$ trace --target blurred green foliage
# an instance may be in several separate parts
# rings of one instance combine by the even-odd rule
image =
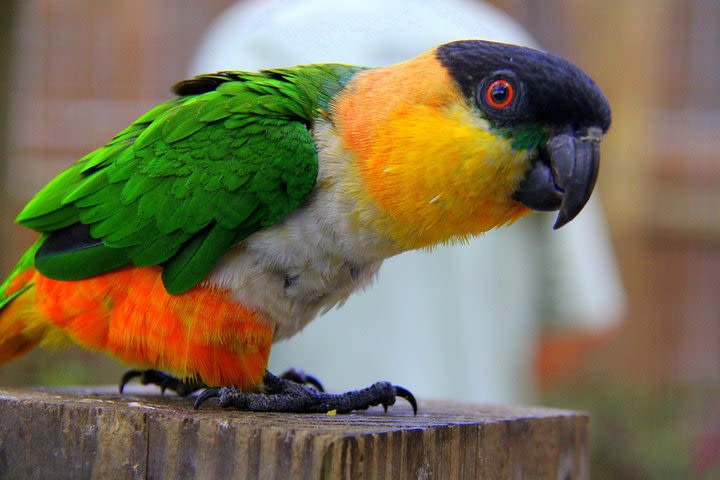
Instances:
[[[0,386],[53,386],[111,384],[119,382],[121,375],[128,368],[103,355],[95,354],[75,348],[61,350],[41,349],[35,349],[27,355],[4,365],[0,366]]]
[[[708,387],[669,385],[657,386],[644,385],[628,380],[622,383],[616,375],[611,376],[596,374],[573,380],[546,392],[543,401],[543,405],[589,411],[591,416],[591,478],[600,480],[685,479],[711,480],[720,478],[720,452],[715,456],[711,470],[697,468],[699,451],[698,439],[720,419],[720,387]]]

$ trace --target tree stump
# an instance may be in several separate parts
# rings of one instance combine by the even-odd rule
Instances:
[[[79,479],[332,479],[588,479],[588,416],[584,413],[555,409],[475,405],[421,400],[417,417],[401,399],[386,415],[380,407],[348,415],[313,414],[309,415],[257,413],[219,409],[211,400],[195,411],[191,399],[181,399],[171,395],[160,396],[156,387],[129,387],[126,395],[119,396],[112,387],[68,389],[0,389],[0,478]]]

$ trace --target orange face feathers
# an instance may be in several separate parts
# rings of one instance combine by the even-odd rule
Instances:
[[[399,110],[405,110],[417,105],[422,105],[439,109],[462,98],[460,91],[455,87],[453,81],[432,52],[428,52],[411,60],[394,65],[366,71],[357,75],[334,104],[334,119],[341,127],[344,139],[353,151],[363,156],[373,148],[373,138],[379,130],[388,128],[387,119]]]
[[[490,131],[488,124],[478,116],[434,53],[430,51],[410,61],[360,73],[334,104],[334,120],[346,146],[358,160],[354,174],[361,178],[363,188],[354,192],[364,220],[392,238],[401,251],[474,235],[515,220],[530,211],[510,198],[521,181],[530,161],[530,153],[513,150],[510,141]]]

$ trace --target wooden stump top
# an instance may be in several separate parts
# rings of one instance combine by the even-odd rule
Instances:
[[[410,407],[401,400],[385,414],[380,407],[349,415],[258,413],[219,409],[211,400],[195,411],[191,399],[179,399],[173,395],[159,396],[157,388],[129,386],[125,395],[119,396],[114,387],[63,389],[0,389],[0,478],[145,479],[221,478],[278,479],[308,478],[387,479],[588,479],[588,418],[585,413],[543,408],[491,406],[420,400],[418,416],[413,416]]]

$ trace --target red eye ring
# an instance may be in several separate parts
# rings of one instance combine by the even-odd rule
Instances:
[[[503,109],[509,106],[512,102],[514,98],[514,89],[511,83],[503,79],[498,79],[491,83],[486,90],[485,99],[488,105],[496,109]]]

